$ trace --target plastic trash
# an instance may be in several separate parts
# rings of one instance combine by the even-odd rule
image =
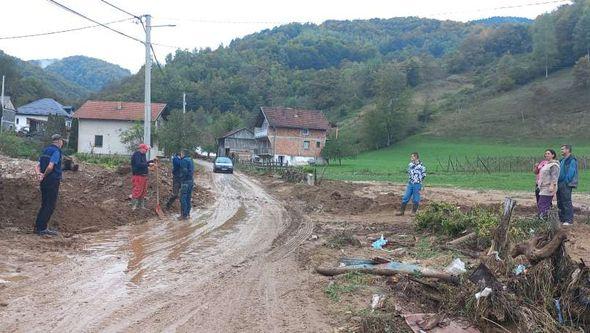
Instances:
[[[486,287],[481,291],[475,294],[475,297],[478,302],[479,302],[479,299],[482,298],[489,296],[492,292],[492,289],[488,287]]]
[[[519,264],[519,265],[515,267],[514,271],[513,271],[515,275],[519,275],[523,273],[524,273],[525,269],[526,271],[526,266],[522,264]]]
[[[559,323],[562,324],[563,324],[563,318],[560,303],[559,299],[554,299],[554,302],[556,307],[558,318]]]
[[[382,233],[381,237],[372,243],[372,247],[375,249],[383,250],[383,246],[385,246],[388,242],[384,237]]]
[[[385,295],[375,294],[373,294],[371,304],[371,308],[373,312],[376,308],[380,308],[383,307],[384,299],[385,299]]]
[[[458,258],[455,258],[451,263],[445,270],[447,272],[454,275],[458,275],[466,273],[465,263]]]

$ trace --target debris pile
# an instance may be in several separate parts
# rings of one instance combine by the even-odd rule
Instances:
[[[57,227],[61,232],[74,233],[95,231],[120,225],[144,221],[154,216],[155,198],[155,177],[150,175],[150,188],[148,192],[151,196],[148,200],[148,210],[142,210],[132,211],[128,200],[131,189],[130,178],[128,174],[114,172],[92,164],[80,163],[78,172],[65,171],[63,175],[58,203],[50,224]],[[27,160],[10,158],[0,155],[0,209],[3,213],[0,219],[0,228],[9,228],[16,231],[31,232],[33,228],[35,218],[40,205],[40,192],[34,169],[37,162]],[[160,167],[161,200],[166,200],[171,192],[171,179],[169,167]],[[193,192],[193,205],[200,207],[211,199],[211,193],[197,185]]]

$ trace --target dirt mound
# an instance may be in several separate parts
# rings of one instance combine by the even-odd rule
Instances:
[[[294,190],[296,199],[306,202],[308,211],[320,211],[329,213],[350,214],[354,215],[362,213],[370,209],[375,206],[376,201],[372,198],[361,196],[355,193],[361,185],[343,182],[325,181],[319,186],[311,186],[300,184],[296,185],[297,188]]]
[[[131,223],[144,221],[155,216],[155,173],[150,173],[150,184],[148,194],[148,210],[131,211],[129,196],[131,189],[130,175],[117,173],[94,165],[81,163],[79,172],[64,172],[63,179],[60,188],[60,195],[55,212],[51,219],[50,226],[56,226],[61,232],[74,233],[89,232]],[[32,231],[36,215],[40,205],[41,194],[35,176],[34,168],[36,163],[32,161],[16,159],[0,156],[0,213],[0,228],[10,228],[15,230],[27,232]],[[171,193],[171,179],[169,167],[164,167],[160,169],[161,199],[162,205]],[[212,198],[211,193],[201,187],[195,187],[193,194],[193,206],[202,206]]]

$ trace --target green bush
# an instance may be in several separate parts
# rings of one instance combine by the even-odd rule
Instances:
[[[122,165],[129,164],[130,160],[128,156],[114,155],[102,155],[92,154],[78,153],[74,156],[79,160],[87,163],[94,164],[113,170]]]
[[[33,160],[37,159],[42,147],[42,143],[40,141],[29,138],[25,138],[17,136],[14,132],[2,132],[0,135],[0,153],[14,158],[24,158]]]
[[[448,236],[455,237],[468,230],[476,232],[478,237],[485,238],[490,237],[492,231],[496,226],[499,220],[499,215],[488,209],[476,207],[465,213],[453,204],[438,202],[432,202],[416,215],[416,226],[418,230],[427,230],[436,233],[440,233]]]

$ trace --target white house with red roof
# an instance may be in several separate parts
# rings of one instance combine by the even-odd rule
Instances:
[[[78,152],[83,153],[108,154],[113,154],[128,155],[132,153],[121,141],[121,133],[131,128],[135,123],[139,122],[143,123],[144,115],[144,103],[134,102],[102,101],[95,101],[89,100],[82,105],[74,114],[74,118],[78,119]],[[151,112],[152,120],[157,127],[163,121],[162,117],[166,108],[166,104],[162,103],[151,103]],[[156,143],[152,143],[154,155],[161,155]]]

